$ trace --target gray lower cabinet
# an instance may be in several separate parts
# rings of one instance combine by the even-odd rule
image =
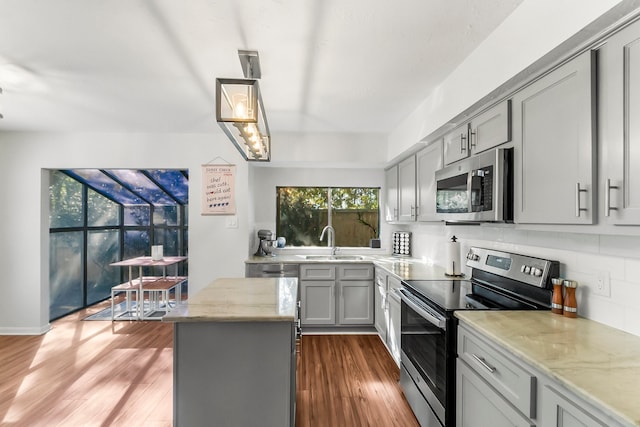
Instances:
[[[382,341],[386,343],[387,337],[388,312],[387,301],[387,276],[385,270],[377,267],[375,269],[375,288],[374,303],[375,307],[374,312],[374,321],[376,329]]]
[[[593,224],[597,215],[594,211],[596,206],[595,131],[595,60],[591,51],[587,51],[517,92],[512,98],[513,118],[514,165],[514,222],[519,223],[562,224]]]
[[[176,322],[174,328],[174,427],[249,426],[281,427],[295,425],[296,358],[295,347],[295,328],[293,322]]]
[[[374,298],[373,265],[359,263],[347,264],[301,264],[300,269],[301,311],[301,322],[303,326],[330,326],[357,325],[361,326],[374,324]]]
[[[488,419],[491,426],[586,427],[611,427],[624,425],[606,413],[603,409],[585,400],[536,368],[526,363],[493,340],[468,327],[462,320],[458,327],[457,350],[458,354],[456,378],[456,426],[461,427],[485,426]]]
[[[307,281],[301,280],[300,284],[301,296],[301,321],[302,325],[324,325],[335,324],[336,318],[334,290],[335,286],[335,281],[318,281],[320,280]]]
[[[401,351],[400,347],[401,329],[401,305],[400,298],[394,291],[401,287],[401,281],[394,276],[390,275],[388,277],[388,295],[387,299],[388,303],[388,321],[387,346],[392,356],[398,365],[400,365],[400,355]]]
[[[524,427],[530,427],[535,425],[523,415],[513,408],[511,404],[464,362],[458,359],[457,364],[457,382],[456,387],[458,404],[455,424],[459,427],[478,427],[489,421],[492,427],[509,427],[513,426]]]
[[[583,408],[581,404],[575,402],[555,389],[553,386],[547,385],[542,390],[543,407],[542,414],[542,425],[554,427],[571,427],[575,426],[592,427],[606,427],[610,425],[599,420],[589,413],[587,408]]]

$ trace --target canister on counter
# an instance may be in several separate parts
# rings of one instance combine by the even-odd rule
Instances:
[[[551,308],[551,312],[558,314],[563,314],[563,284],[564,280],[561,278],[552,278],[553,292]]]
[[[577,282],[573,280],[565,280],[564,284],[566,291],[564,298],[563,309],[563,314],[565,317],[576,318],[577,316],[577,302],[575,293],[577,286]]]

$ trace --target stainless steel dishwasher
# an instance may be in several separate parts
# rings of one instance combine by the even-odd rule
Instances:
[[[245,263],[245,277],[298,277],[299,265],[294,263],[261,263]]]

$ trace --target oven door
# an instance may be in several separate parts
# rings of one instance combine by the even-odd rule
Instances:
[[[447,324],[446,319],[442,314],[438,313],[406,289],[401,289],[401,358],[403,367],[413,380],[413,384],[418,388],[443,426],[445,422],[445,408],[447,388],[448,369],[450,368],[447,363]]]

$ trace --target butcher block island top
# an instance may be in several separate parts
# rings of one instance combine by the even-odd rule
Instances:
[[[169,322],[278,322],[276,321],[295,322],[298,289],[297,278],[218,278],[193,296],[189,296],[187,303],[165,315],[162,321]]]
[[[521,360],[528,363],[585,399],[605,409],[628,425],[640,426],[640,341],[639,337],[584,318],[571,319],[545,311],[490,311],[458,311],[455,316],[477,331],[492,339]]]

